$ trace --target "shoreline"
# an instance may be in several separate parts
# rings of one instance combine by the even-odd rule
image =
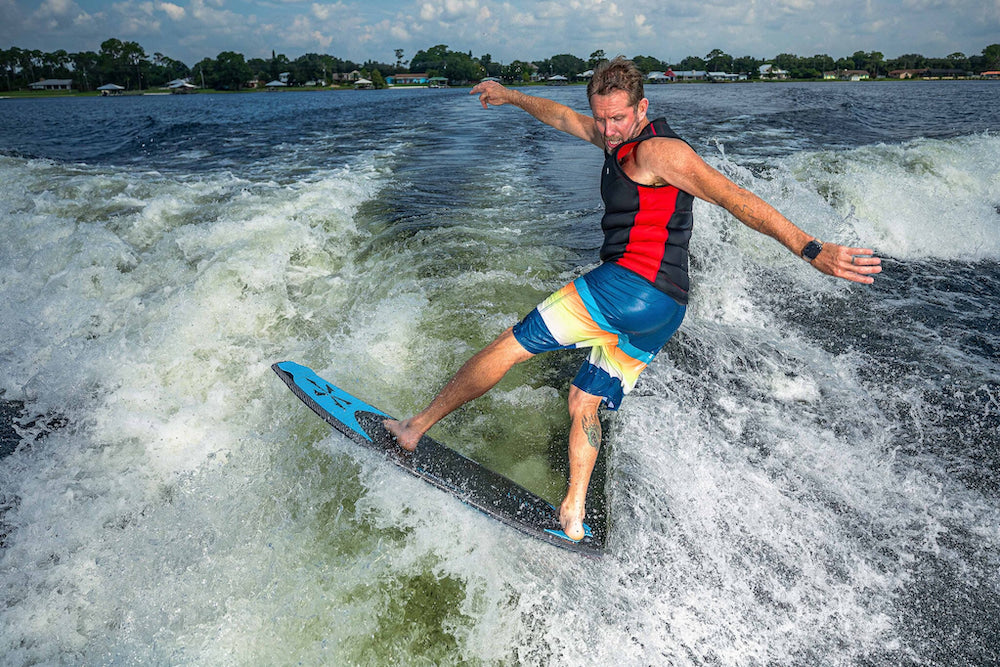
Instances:
[[[715,85],[786,84],[793,83],[852,84],[892,83],[907,84],[934,82],[969,82],[992,81],[997,79],[981,77],[967,77],[965,78],[910,78],[906,79],[882,78],[857,81],[850,81],[838,79],[800,79],[768,80],[754,79],[742,81],[715,82],[711,81],[678,81],[667,83],[649,83],[650,86],[695,85]],[[0,100],[84,97],[137,97],[174,95],[163,88],[151,88],[137,91],[126,91],[118,95],[102,95],[96,91],[11,91],[0,93]],[[194,94],[242,94],[298,92],[330,92],[355,91],[354,87],[302,87],[276,89],[250,88],[238,90],[199,89],[195,92],[177,96],[184,96]],[[555,86],[541,81],[503,85],[513,88],[532,87],[551,87],[586,86],[586,81],[571,82]],[[425,85],[388,86],[379,90],[432,89]],[[449,85],[448,88],[472,88],[476,83]]]

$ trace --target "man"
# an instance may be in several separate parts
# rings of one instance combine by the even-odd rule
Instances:
[[[591,353],[570,387],[569,488],[558,512],[565,534],[574,541],[584,537],[585,497],[601,441],[598,407],[616,409],[641,372],[680,325],[688,301],[687,246],[691,231],[693,196],[721,206],[746,225],[772,237],[825,274],[870,285],[882,267],[872,250],[819,242],[786,219],[779,212],[708,165],[660,119],[648,121],[641,74],[632,62],[619,57],[598,67],[587,89],[592,116],[588,117],[558,103],[505,88],[496,82],[483,82],[472,89],[484,107],[512,104],[554,128],[592,143],[606,151],[600,190],[607,209],[601,223],[605,237],[599,267],[562,288],[467,362],[424,410],[409,419],[384,423],[404,449],[415,450],[421,436],[442,417],[492,388],[512,366],[545,351],[589,346]]]

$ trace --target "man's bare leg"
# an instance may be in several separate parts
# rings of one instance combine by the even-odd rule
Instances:
[[[498,383],[511,367],[532,357],[532,353],[525,350],[512,334],[512,329],[508,329],[495,340],[467,361],[423,411],[407,419],[401,420],[385,420],[384,424],[404,449],[411,451],[415,450],[421,436],[442,418],[464,404],[481,396]]]
[[[568,491],[561,505],[559,514],[560,522],[566,535],[572,539],[579,540],[585,536],[583,525],[586,508],[586,495],[591,475],[600,449],[602,433],[597,413],[603,397],[589,394],[571,385],[569,400],[571,423],[569,439],[569,453],[570,475]]]

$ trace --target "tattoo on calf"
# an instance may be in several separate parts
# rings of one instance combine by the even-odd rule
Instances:
[[[587,437],[588,442],[590,446],[599,451],[601,444],[601,428],[599,418],[595,415],[584,417],[582,423],[583,430]]]

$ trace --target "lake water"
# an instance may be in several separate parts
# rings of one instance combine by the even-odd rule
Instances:
[[[607,427],[606,510],[610,533],[606,557],[589,561],[511,531],[333,434],[269,370],[275,360],[298,360],[392,413],[407,414],[423,404],[464,360],[554,289],[596,262],[600,240],[599,150],[541,125],[514,108],[483,110],[465,89],[0,100],[0,391],[19,437],[0,457],[0,651],[6,664],[114,664],[937,665],[998,664],[1000,627],[1000,107],[996,82],[663,85],[650,88],[651,116],[663,115],[712,164],[824,240],[875,247],[886,270],[870,288],[830,279],[720,210],[698,201],[692,245],[692,299],[686,321]],[[452,415],[433,434],[554,502],[565,487],[565,394],[580,357],[544,356],[516,369],[493,393]],[[587,111],[583,87],[531,89]]]

